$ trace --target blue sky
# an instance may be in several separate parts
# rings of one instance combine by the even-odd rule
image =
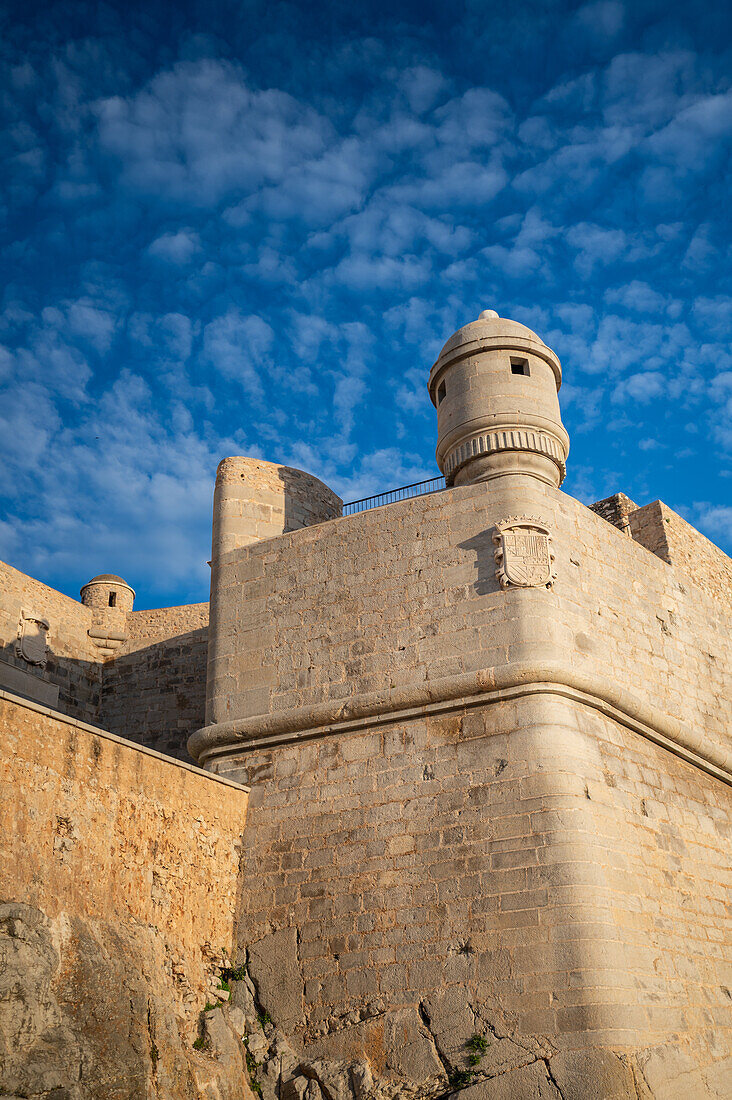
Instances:
[[[0,19],[3,129],[0,199],[0,558],[70,594],[96,572],[120,572],[138,591],[138,607],[207,599],[212,481],[221,456],[246,453],[308,469],[349,499],[434,475],[435,414],[425,391],[429,367],[450,332],[488,307],[529,324],[560,354],[566,379],[559,398],[572,443],[565,490],[587,503],[621,489],[642,504],[659,497],[732,552],[732,308],[730,191],[732,14],[726,4],[604,0],[587,3],[288,3],[92,4],[67,2],[7,5]]]

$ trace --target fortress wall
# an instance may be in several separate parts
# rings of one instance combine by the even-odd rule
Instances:
[[[294,532],[243,549],[224,563],[213,574],[212,643],[209,656],[208,721],[214,722],[315,705],[367,693],[382,692],[505,661],[510,638],[506,628],[506,601],[501,599],[494,576],[492,535],[485,522],[486,489],[481,486],[448,490]]]
[[[214,576],[217,629],[210,664],[209,718],[220,723],[193,740],[196,747],[216,751],[207,766],[254,785],[247,831],[240,943],[259,942],[254,959],[288,949],[302,970],[285,1006],[290,1027],[304,1028],[301,1005],[307,1005],[306,1045],[313,1056],[348,1058],[366,1049],[386,1073],[424,1082],[440,1069],[431,1041],[453,1046],[457,1065],[466,1053],[450,1019],[509,1042],[491,1052],[510,1073],[549,1047],[639,1052],[634,1067],[654,1097],[666,1099],[674,1081],[684,1078],[692,1095],[724,1096],[730,1091],[728,979],[732,935],[727,920],[730,787],[648,740],[664,729],[680,753],[690,746],[713,769],[729,768],[732,622],[724,604],[578,502],[535,481],[506,478],[414,500],[285,536],[241,552]],[[497,521],[513,515],[541,518],[551,528],[556,578],[553,588],[499,589],[492,536]],[[409,1068],[399,1053],[408,1034],[423,1053]],[[626,1077],[602,1095],[637,1097]],[[283,1008],[270,989],[272,1016]],[[566,1099],[588,1095],[562,1088]]]
[[[693,579],[695,586],[713,598],[720,601],[728,608],[732,607],[732,560],[719,548],[661,501],[656,501],[637,510],[630,518],[630,528],[634,539],[672,565],[677,572]]]
[[[208,723],[248,722],[255,732],[257,715],[299,723],[316,707],[320,716],[315,725],[333,721],[366,697],[378,707],[398,706],[400,698],[431,697],[442,681],[479,670],[554,664],[571,674],[628,694],[697,732],[720,755],[730,754],[729,714],[724,703],[732,693],[732,611],[699,589],[693,576],[679,572],[570,497],[530,479],[500,487],[504,480],[452,489],[292,533],[241,550],[214,572],[212,598],[215,611],[209,655]],[[551,526],[557,578],[552,589],[499,589],[492,538],[496,521],[521,514],[541,517]]]
[[[303,1044],[307,1058],[370,1058],[374,1071],[422,1085],[441,1070],[433,1042],[450,1068],[468,1069],[464,1044],[477,1030],[491,1041],[477,1072],[515,1075],[531,1065],[540,1077],[547,1054],[565,1100],[585,1100],[589,1093],[568,1068],[578,1063],[567,1051],[584,1051],[582,1064],[602,1096],[637,1098],[629,1071],[602,1050],[628,1057],[658,1100],[684,1071],[690,1096],[725,1096],[707,1089],[707,1078],[730,1084],[732,1054],[729,820],[731,789],[586,706],[547,698],[527,697],[430,717],[389,721],[374,729],[256,751],[218,765],[229,774],[255,781],[244,841],[243,877],[247,884],[239,925],[241,947],[259,942],[249,959],[270,955],[290,980],[261,987],[265,1008]]]
[[[239,839],[246,819],[247,791],[71,720],[0,693],[0,729],[3,763],[0,822],[3,873],[0,912],[0,944],[9,996],[1,1007],[6,1060],[0,1079],[0,1092],[25,1095],[69,1089],[68,1095],[128,1098],[153,1094],[184,1100],[202,1095],[195,1086],[195,1075],[209,1064],[192,1050],[199,1014],[210,995],[213,962],[221,962],[221,948],[231,951],[239,864]]]
[[[92,612],[79,603],[0,561],[0,687],[31,698],[85,721],[98,722],[101,676],[98,654],[86,632],[92,626]],[[21,611],[43,618],[49,623],[47,663],[44,669],[25,660],[16,654],[16,642]]]
[[[135,611],[127,616],[128,641],[104,666],[100,721],[104,728],[179,759],[190,760],[186,747],[188,735],[203,725],[205,716],[206,669],[208,646],[208,603],[160,609]]]

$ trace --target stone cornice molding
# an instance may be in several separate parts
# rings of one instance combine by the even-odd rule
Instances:
[[[293,742],[331,736],[396,721],[401,721],[538,694],[565,697],[598,711],[726,783],[732,785],[732,750],[707,744],[701,732],[599,675],[568,667],[559,661],[541,660],[519,662],[422,683],[417,687],[364,694],[345,701],[341,700],[207,726],[193,734],[187,743],[190,754],[203,766],[217,757],[248,749],[262,749]]]
[[[544,431],[513,427],[505,429],[474,433],[467,440],[463,439],[451,450],[447,448],[443,466],[443,474],[450,484],[461,467],[476,457],[506,450],[521,450],[534,452],[548,457],[554,461],[560,471],[560,485],[566,474],[566,457],[555,435]]]

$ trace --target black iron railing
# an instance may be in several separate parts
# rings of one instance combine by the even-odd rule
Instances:
[[[439,491],[445,488],[445,481],[443,477],[435,478],[390,490],[380,494],[344,504],[343,509],[343,515],[346,516],[388,504]]]

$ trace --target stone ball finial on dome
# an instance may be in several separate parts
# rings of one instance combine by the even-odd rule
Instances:
[[[564,477],[570,440],[561,420],[558,397],[562,377],[559,359],[537,334],[521,323],[500,316],[495,310],[485,309],[476,320],[461,327],[445,344],[430,372],[429,393],[438,415],[437,462],[449,485],[460,485],[510,474],[526,474],[557,487]]]

